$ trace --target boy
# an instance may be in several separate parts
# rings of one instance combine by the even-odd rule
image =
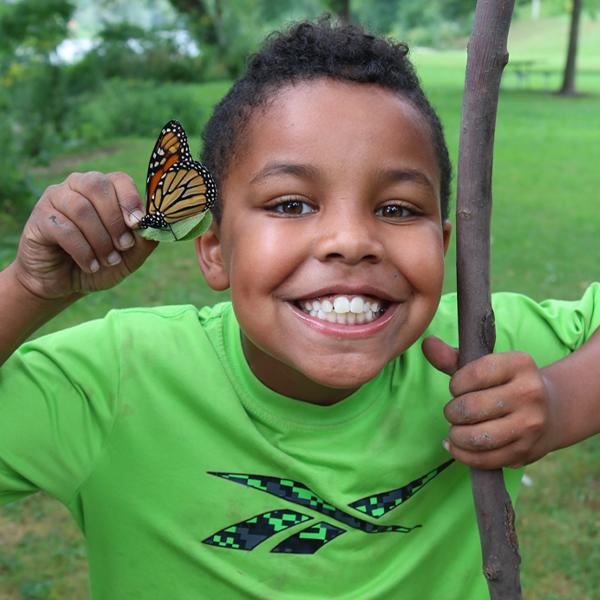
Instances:
[[[599,431],[597,365],[600,337],[593,334],[600,321],[598,285],[591,287],[580,302],[539,304],[510,293],[496,296],[497,353],[456,372],[450,383],[454,398],[446,407],[447,375],[455,372],[457,343],[455,297],[441,297],[443,261],[452,228],[447,220],[451,168],[440,124],[406,58],[406,47],[378,40],[353,27],[300,24],[273,39],[251,62],[206,126],[203,161],[214,175],[221,194],[213,225],[196,243],[200,269],[214,290],[231,288],[232,302],[199,311],[189,306],[114,311],[103,319],[23,345],[0,371],[0,497],[7,503],[44,488],[68,506],[87,538],[92,599],[239,598],[479,598],[487,597],[467,466],[520,466]],[[42,323],[84,294],[117,284],[142,264],[155,245],[131,232],[143,208],[132,181],[123,173],[74,175],[46,191],[25,228],[17,260],[1,274],[2,347],[6,357]],[[514,496],[521,471],[507,471],[507,485]]]

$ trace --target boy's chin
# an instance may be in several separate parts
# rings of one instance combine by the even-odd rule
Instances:
[[[326,395],[328,389],[335,393],[333,395],[337,397],[347,397],[356,391],[362,386],[373,380],[383,369],[386,365],[381,365],[378,367],[372,367],[369,369],[333,368],[329,369],[309,370],[303,372],[304,376],[311,382],[307,385],[307,392],[314,386],[314,392],[318,394],[318,388],[320,388],[322,393]]]
[[[382,369],[367,373],[349,375],[348,373],[328,373],[327,375],[318,377],[318,379],[313,379],[314,382],[325,387],[338,390],[351,390],[353,391],[371,381],[380,373]]]

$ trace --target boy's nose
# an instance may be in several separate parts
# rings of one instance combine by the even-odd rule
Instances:
[[[321,261],[337,260],[349,264],[357,264],[361,262],[369,262],[376,263],[382,260],[385,254],[383,245],[378,238],[366,215],[357,214],[353,215],[346,215],[335,214],[324,220],[322,229],[315,246],[315,257]]]

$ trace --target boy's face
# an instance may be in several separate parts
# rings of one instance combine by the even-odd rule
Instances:
[[[444,260],[452,225],[442,222],[440,214],[440,177],[427,125],[414,106],[379,86],[318,80],[284,88],[264,110],[256,110],[248,126],[246,142],[229,169],[222,186],[223,214],[219,231],[214,225],[197,243],[201,267],[210,285],[218,290],[230,286],[234,310],[242,330],[244,352],[254,374],[269,387],[289,397],[327,405],[341,399],[377,375],[385,365],[409,348],[422,334],[435,314],[442,291]],[[365,308],[367,300],[378,311],[370,315]],[[315,299],[324,315],[314,308]],[[328,302],[341,311],[329,310]]]

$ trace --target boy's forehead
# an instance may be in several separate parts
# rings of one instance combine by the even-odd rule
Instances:
[[[341,82],[325,78],[287,85],[278,90],[257,110],[250,117],[243,138],[244,151],[237,151],[237,168],[249,160],[267,160],[266,155],[282,151],[322,158],[319,153],[325,150],[335,152],[341,156],[352,149],[344,147],[345,142],[357,150],[356,139],[367,153],[379,150],[386,141],[391,149],[399,151],[403,140],[412,139],[406,157],[423,158],[433,166],[433,178],[439,184],[439,174],[429,126],[420,111],[404,96],[376,84]]]
[[[313,107],[319,106],[322,110],[324,106],[332,112],[345,116],[351,108],[360,112],[363,119],[367,121],[375,119],[379,116],[378,110],[386,106],[395,106],[396,110],[407,116],[420,126],[428,127],[425,120],[418,109],[402,94],[391,90],[375,83],[358,83],[334,80],[330,78],[319,78],[284,86],[275,92],[262,106],[262,110],[254,112],[250,120],[255,122],[264,119],[273,119],[278,113],[280,117],[290,112],[297,114],[303,111],[311,111]]]

